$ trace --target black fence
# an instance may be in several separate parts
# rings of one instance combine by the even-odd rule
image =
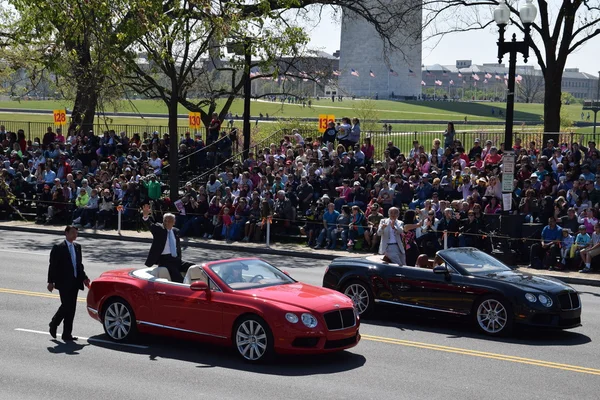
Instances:
[[[413,140],[424,146],[426,153],[432,148],[435,139],[439,139],[443,148],[444,142],[443,131],[418,131],[412,132],[390,131],[362,131],[361,136],[361,146],[365,138],[370,138],[375,150],[375,159],[382,159],[390,141],[406,155],[413,146]],[[493,145],[499,147],[504,141],[504,128],[493,129],[491,126],[489,130],[465,131],[457,131],[454,139],[460,141],[467,151],[473,146],[475,139],[479,139],[483,147],[488,139],[492,141]],[[528,147],[530,142],[535,142],[537,149],[543,148],[544,144],[543,140],[544,132],[538,131],[518,131],[513,133],[513,145],[516,139],[521,139],[521,147]],[[582,141],[586,144],[588,140],[594,140],[593,133],[580,134],[569,132],[560,132],[558,144],[578,142]],[[306,142],[322,137],[321,133],[317,130],[299,130]],[[270,138],[272,143],[278,143],[286,135],[291,135],[291,131],[282,130],[278,136]]]
[[[102,135],[103,132],[113,130],[118,133],[125,132],[128,137],[132,137],[137,132],[141,137],[145,131],[150,135],[154,132],[159,132],[161,137],[166,133],[170,133],[168,126],[162,125],[139,125],[123,124],[103,123],[101,124],[97,123],[88,127],[97,135]],[[33,141],[36,137],[41,141],[49,126],[54,130],[58,127],[52,123],[19,121],[0,121],[0,125],[5,126],[7,132],[16,132],[21,129],[24,131],[26,139]],[[177,132],[180,137],[187,132],[191,132],[192,136],[196,133],[201,133],[203,138],[206,139],[206,129],[203,127],[199,129],[192,130],[186,126],[178,126]],[[67,135],[68,124],[63,127],[63,135]]]

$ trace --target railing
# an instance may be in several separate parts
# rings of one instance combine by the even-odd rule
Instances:
[[[423,146],[428,154],[433,145],[433,141],[438,138],[444,147],[444,130],[438,131],[415,131],[411,132],[403,131],[361,131],[361,146],[365,138],[371,138],[371,143],[375,149],[375,159],[382,159],[389,142],[391,142],[405,154],[407,154],[413,146],[413,141],[417,141]],[[468,131],[464,130],[457,130],[454,139],[460,141],[467,151],[473,146],[475,139],[480,139],[481,145],[484,146],[487,140],[491,140],[494,146],[500,147],[504,140],[504,127],[488,127],[485,129]],[[538,149],[544,147],[543,137],[545,133],[537,130],[529,130],[527,128],[513,133],[513,141],[520,138],[522,147],[528,147],[530,142],[534,141]],[[579,142],[583,136],[585,144],[589,140],[594,140],[592,133],[580,134],[569,132],[560,132],[558,144],[566,143]],[[313,139],[322,135],[318,130],[310,131],[306,131],[300,132],[305,137],[312,136]]]
[[[106,123],[96,123],[89,126],[97,136],[106,131],[113,130],[117,133],[125,132],[127,137],[131,138],[137,132],[141,137],[145,131],[149,135],[156,131],[162,135],[169,132],[168,126],[162,125],[154,125],[152,124],[142,125],[120,124]],[[27,140],[33,140],[37,137],[41,141],[48,128],[57,129],[50,120],[48,123],[44,122],[12,121],[0,121],[0,125],[4,125],[8,132],[16,132],[21,129],[24,131]],[[183,136],[186,132],[191,132],[193,136],[196,133],[201,133],[204,138],[207,129],[203,128],[196,130],[192,130],[185,126],[178,126],[177,132],[179,137]],[[63,127],[63,135],[67,135],[68,124]]]

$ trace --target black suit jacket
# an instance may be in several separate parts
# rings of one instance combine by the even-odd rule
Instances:
[[[146,226],[151,232],[153,236],[153,240],[145,265],[149,267],[159,264],[159,260],[167,241],[167,231],[162,224],[155,222],[151,216],[147,221],[142,220]],[[179,231],[177,228],[173,228],[176,240],[177,257],[181,262],[182,255],[180,241]]]
[[[53,283],[58,290],[64,290],[75,289],[84,290],[83,282],[88,278],[84,270],[84,266],[82,263],[82,254],[81,247],[78,243],[74,243],[77,267],[77,277],[75,277],[71,256],[65,239],[59,244],[54,245],[51,251],[50,256],[48,275],[48,283]]]

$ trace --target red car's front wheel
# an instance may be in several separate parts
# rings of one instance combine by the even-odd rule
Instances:
[[[234,345],[239,354],[246,360],[252,362],[259,362],[269,359],[273,354],[273,336],[267,323],[261,317],[254,315],[250,315],[241,319],[236,325],[234,332]]]

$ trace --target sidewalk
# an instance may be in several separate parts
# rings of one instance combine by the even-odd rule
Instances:
[[[369,253],[356,252],[321,250],[315,250],[304,245],[294,244],[284,244],[278,243],[272,244],[267,248],[265,243],[248,243],[236,242],[229,244],[223,241],[196,238],[182,239],[182,245],[191,247],[218,250],[227,250],[237,252],[243,252],[255,254],[267,254],[303,258],[326,260],[332,260],[339,257],[347,257],[354,256],[361,257]],[[600,274],[581,274],[575,271],[567,272],[530,269],[522,266],[517,269],[518,271],[543,276],[556,278],[566,283],[594,286],[600,286]],[[84,237],[111,240],[151,243],[152,237],[151,232],[122,231],[120,236],[115,230],[105,231],[79,228],[79,236]],[[53,234],[62,236],[64,227],[60,226],[53,226],[37,225],[33,222],[15,221],[2,221],[0,225],[0,231],[10,231]]]

